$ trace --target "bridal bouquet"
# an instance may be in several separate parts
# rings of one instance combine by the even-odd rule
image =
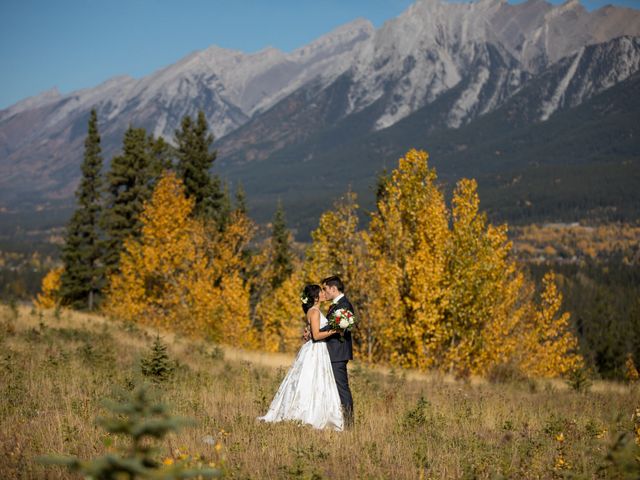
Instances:
[[[340,341],[344,343],[344,332],[349,330],[355,325],[357,320],[353,312],[347,309],[341,308],[331,313],[328,319],[328,324],[330,328],[336,330],[340,331]]]

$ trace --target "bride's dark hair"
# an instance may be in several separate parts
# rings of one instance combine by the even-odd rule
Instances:
[[[320,291],[321,287],[316,284],[307,284],[304,288],[301,294],[300,299],[302,304],[302,308],[305,314],[315,303],[319,299]]]

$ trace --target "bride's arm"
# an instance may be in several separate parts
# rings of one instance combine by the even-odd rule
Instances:
[[[320,313],[317,309],[313,308],[308,311],[307,315],[311,326],[311,330],[312,338],[316,341],[322,340],[338,332],[334,330],[320,331],[319,327],[320,321]]]

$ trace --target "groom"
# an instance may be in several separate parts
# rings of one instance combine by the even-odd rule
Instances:
[[[353,402],[348,380],[347,369],[347,362],[353,359],[351,332],[347,330],[344,334],[344,341],[340,341],[340,334],[333,335],[325,340],[331,361],[332,368],[344,413],[345,422],[345,426],[349,428],[353,426]],[[327,313],[327,319],[338,309],[345,309],[354,313],[354,308],[350,302],[344,294],[344,284],[338,276],[331,276],[323,280],[321,284],[327,299],[333,302]],[[320,330],[326,330],[330,328],[326,326]]]

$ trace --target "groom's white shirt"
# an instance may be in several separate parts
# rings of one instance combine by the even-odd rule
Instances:
[[[332,300],[333,305],[334,304],[337,304],[339,300],[343,297],[344,297],[344,294],[342,293],[340,294]]]

